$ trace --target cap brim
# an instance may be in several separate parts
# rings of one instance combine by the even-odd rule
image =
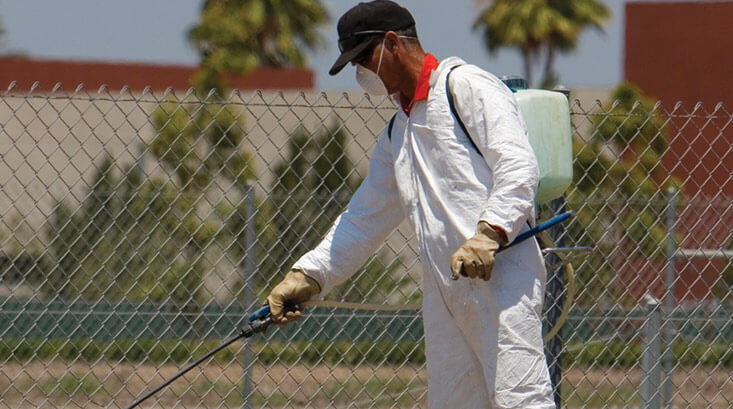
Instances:
[[[368,39],[349,50],[341,54],[333,65],[329,71],[329,75],[335,75],[343,69],[343,67],[359,55],[363,51],[369,46],[373,39]]]

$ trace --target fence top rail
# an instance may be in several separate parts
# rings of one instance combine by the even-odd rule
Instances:
[[[733,119],[733,113],[727,110],[725,104],[721,101],[714,103],[707,103],[700,101],[693,103],[678,101],[673,104],[664,104],[660,101],[656,102],[651,110],[646,111],[640,101],[636,101],[631,108],[622,106],[622,100],[602,101],[597,99],[590,103],[576,99],[570,101],[570,114],[573,116],[592,116],[635,117],[685,118],[694,117],[704,117],[710,119],[719,119],[726,118],[730,120]]]
[[[27,90],[20,88],[18,82],[12,81],[0,94],[0,98],[26,98],[54,100],[73,100],[148,103],[176,102],[190,104],[220,104],[277,107],[338,108],[373,108],[381,110],[394,110],[398,105],[388,96],[371,96],[360,91],[348,92],[343,91],[251,90],[232,89],[224,99],[213,89],[206,94],[198,92],[193,88],[182,90],[169,87],[162,91],[148,86],[141,90],[133,89],[127,86],[117,90],[104,85],[95,90],[89,89],[82,83],[68,89],[61,83],[57,83],[49,89],[41,86],[40,82],[36,82]],[[702,116],[712,119],[727,118],[733,121],[733,113],[727,111],[724,102],[718,102],[709,110],[710,105],[697,100],[694,104],[678,101],[670,108],[658,101],[651,112],[635,112],[635,108],[641,108],[641,102],[637,101],[631,111],[615,114],[614,110],[622,104],[619,100],[604,102],[598,99],[590,103],[583,103],[578,99],[570,100],[571,114],[575,116],[614,115],[626,117],[630,116],[683,118]]]
[[[12,82],[5,91],[0,91],[0,98],[12,98],[58,100],[71,100],[117,102],[154,103],[210,104],[215,105],[219,104],[275,107],[340,108],[369,108],[383,110],[394,110],[397,106],[389,96],[372,96],[362,92],[328,91],[268,91],[258,90],[248,91],[233,89],[226,98],[219,97],[213,89],[204,95],[191,88],[184,90],[177,90],[170,87],[162,91],[147,87],[142,90],[134,90],[126,86],[119,90],[113,90],[104,85],[95,90],[87,89],[84,84],[79,84],[72,90],[68,90],[60,83],[55,84],[50,90],[42,88],[37,81],[28,91],[19,89],[16,82]]]

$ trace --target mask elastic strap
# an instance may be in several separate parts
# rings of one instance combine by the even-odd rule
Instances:
[[[384,50],[384,39],[382,39],[381,46],[380,56],[377,69],[376,74],[378,74],[380,69]],[[417,39],[417,37],[411,36],[400,35],[399,37],[401,38],[412,39]]]
[[[380,57],[378,62],[378,66],[376,72],[377,76],[378,75],[381,65],[384,49],[384,41],[383,39],[381,46]]]

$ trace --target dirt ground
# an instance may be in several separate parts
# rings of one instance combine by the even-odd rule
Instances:
[[[254,365],[251,376],[253,387],[250,404],[254,408],[427,408],[425,369],[417,366],[371,366],[295,365]],[[138,396],[161,383],[181,368],[175,365],[130,364],[45,362],[36,361],[24,364],[11,362],[0,366],[0,408],[17,409],[42,408],[124,408]],[[229,408],[242,407],[242,367],[236,363],[223,366],[215,363],[209,363],[195,369],[144,404],[140,408]],[[638,391],[641,375],[638,370],[598,369],[576,369],[564,372],[563,393],[564,408],[629,408],[640,407]],[[733,382],[730,371],[722,369],[699,368],[676,371],[673,376],[674,404],[675,408],[702,408],[727,409],[733,407]]]
[[[0,367],[0,408],[17,409],[40,408],[123,408],[133,402],[135,398],[158,385],[179,371],[180,366],[170,365],[97,364],[54,362],[33,362],[28,364],[8,363]],[[413,366],[391,367],[386,366],[376,367],[362,366],[354,368],[321,364],[312,366],[275,364],[268,366],[254,365],[251,376],[254,393],[252,399],[253,407],[293,408],[320,407],[392,407],[395,396],[378,396],[380,389],[388,389],[391,395],[403,395],[414,401],[425,401],[425,373],[421,368]],[[235,364],[224,366],[209,364],[197,367],[141,406],[141,408],[213,408],[242,407],[243,372],[241,366]],[[380,399],[384,401],[384,406],[379,404]],[[412,407],[422,407],[417,403]],[[391,393],[397,387],[399,391]]]

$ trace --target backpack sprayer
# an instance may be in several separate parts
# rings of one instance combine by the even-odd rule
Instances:
[[[213,356],[218,352],[227,347],[239,339],[248,338],[257,333],[264,333],[271,324],[273,323],[270,316],[270,309],[267,305],[252,313],[248,318],[247,325],[225,342],[201,357],[197,359],[160,385],[136,400],[125,409],[132,409],[158,392],[192,369]],[[575,214],[573,211],[568,211],[552,218],[521,234],[510,244],[498,249],[497,253],[512,247],[524,241],[553,226],[566,220]],[[295,311],[300,309],[301,305],[285,305],[285,311]],[[354,304],[330,303],[329,306],[345,306],[353,308],[359,308]],[[564,249],[552,249],[556,251],[567,250],[586,250],[591,248],[581,247],[580,248]],[[321,304],[318,302],[304,302],[302,306]],[[414,309],[411,305],[409,309]]]

